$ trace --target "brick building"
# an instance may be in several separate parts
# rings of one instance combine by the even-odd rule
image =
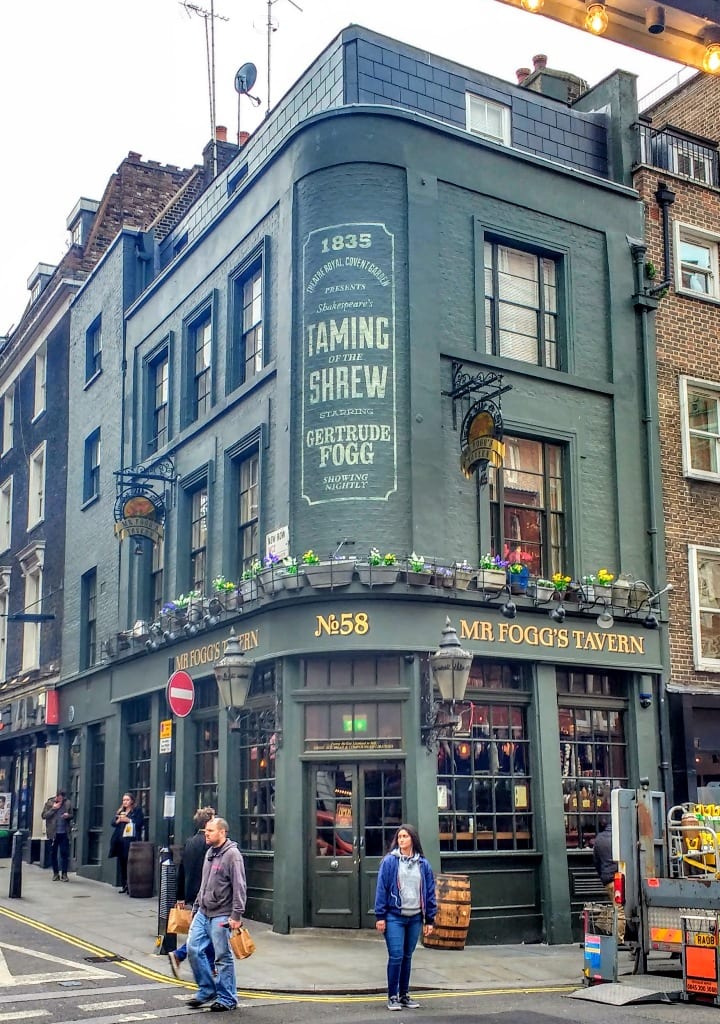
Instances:
[[[659,303],[656,315],[660,440],[668,580],[673,584],[668,635],[671,668],[667,686],[672,718],[676,801],[696,798],[697,788],[720,782],[720,405],[720,175],[717,155],[720,142],[720,80],[700,73],[646,110],[641,121],[642,162],[634,179],[645,206],[647,255],[653,266]]]
[[[0,408],[2,412],[2,453],[0,457],[0,722],[0,791],[11,795],[3,825],[29,832],[28,858],[43,857],[41,845],[44,825],[39,815],[47,795],[55,792],[58,776],[58,716],[57,687],[62,674],[61,659],[64,613],[69,396],[68,371],[71,355],[71,309],[90,273],[106,256],[119,231],[129,232],[134,240],[166,208],[174,196],[203,178],[202,167],[188,170],[143,161],[131,152],[110,178],[100,202],[81,198],[68,217],[69,248],[57,266],[39,263],[28,280],[30,299],[18,325],[0,347]],[[103,334],[100,317],[89,326],[80,353],[87,383],[102,374],[103,366],[121,350],[121,337]],[[151,279],[144,262],[136,262],[122,298],[127,304]],[[99,434],[85,451],[87,481],[94,479],[101,448]],[[75,530],[73,521],[67,534],[71,552],[87,540]],[[68,773],[66,783],[77,799],[77,774]]]

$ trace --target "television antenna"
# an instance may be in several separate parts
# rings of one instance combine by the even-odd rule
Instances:
[[[250,91],[253,87],[257,78],[257,69],[255,65],[251,63],[246,63],[239,68],[236,74],[234,83],[238,96],[237,135],[237,142],[240,146],[240,126],[241,96],[246,95],[256,107],[260,105],[262,101],[259,97],[251,95]]]
[[[215,70],[215,20],[229,21],[229,18],[215,13],[214,6],[214,0],[210,0],[210,9],[208,10],[186,0],[179,0],[190,18],[193,13],[204,19],[205,27],[210,117],[210,124],[212,145],[213,179],[217,174],[217,164],[216,111]]]
[[[279,0],[267,0],[267,104],[266,117],[269,113],[271,105],[271,46],[272,32],[277,31],[278,25],[273,23],[272,14],[272,6]],[[303,14],[303,10],[295,0],[288,0],[286,1]]]

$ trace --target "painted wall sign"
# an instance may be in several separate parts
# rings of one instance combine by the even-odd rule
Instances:
[[[187,670],[194,667],[212,665],[224,655],[224,642],[216,641],[185,651],[174,658],[175,670]],[[237,640],[243,652],[259,646],[259,630],[255,629],[237,634]]]
[[[552,648],[563,650],[617,653],[629,655],[645,655],[645,637],[599,630],[562,627],[527,625],[511,622],[496,623],[478,619],[471,621],[460,619],[460,638],[479,642],[498,643],[508,643],[512,645],[525,645],[535,648]]]
[[[330,751],[340,752],[349,751],[370,751],[400,749],[402,745],[401,740],[384,738],[366,739],[349,739],[305,740],[305,750],[309,752]]]
[[[302,377],[301,492],[308,505],[351,500],[386,501],[397,488],[395,309],[394,235],[381,222],[330,225],[308,233],[303,246],[302,341],[301,359]]]

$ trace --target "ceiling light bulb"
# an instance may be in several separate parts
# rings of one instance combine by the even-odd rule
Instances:
[[[606,30],[608,26],[608,15],[604,3],[589,3],[586,9],[585,28],[594,35],[602,35]]]
[[[720,74],[720,43],[716,42],[707,45],[703,58],[703,69],[710,74]]]
[[[537,13],[541,11],[544,5],[544,0],[521,0],[521,6],[527,11],[531,13]]]

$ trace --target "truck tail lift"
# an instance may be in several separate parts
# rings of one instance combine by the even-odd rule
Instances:
[[[615,903],[624,901],[628,940],[635,949],[635,973],[646,974],[650,951],[666,951],[681,956],[683,972],[682,1000],[698,1000],[720,1007],[720,806],[689,803],[672,807],[666,812],[665,794],[643,787],[638,790],[616,789],[611,794],[613,852],[621,877],[615,881]],[[616,980],[616,957],[609,956],[594,980]],[[617,910],[613,909],[613,939],[617,932]],[[593,979],[586,966],[585,975],[589,984]]]

